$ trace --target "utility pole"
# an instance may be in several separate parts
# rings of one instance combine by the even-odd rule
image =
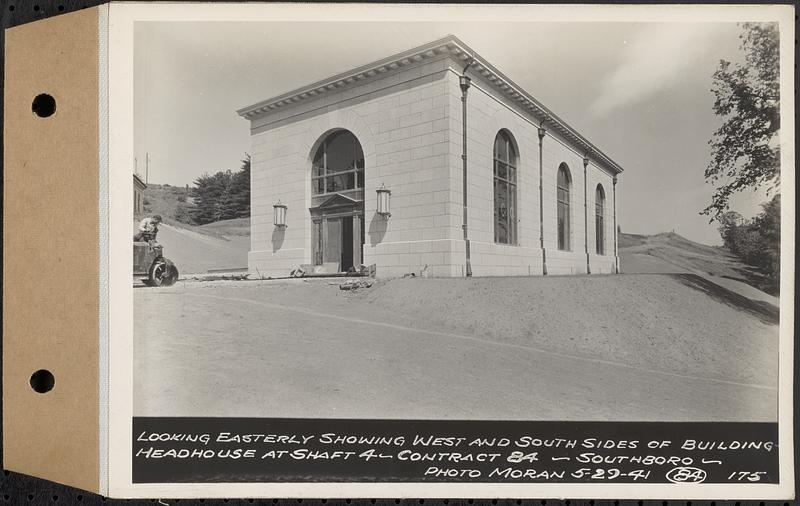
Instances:
[[[145,180],[145,184],[148,184],[149,180],[149,166],[150,156],[148,151],[146,154],[146,169]]]

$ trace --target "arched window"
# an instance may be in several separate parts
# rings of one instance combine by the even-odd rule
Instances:
[[[494,144],[494,237],[495,243],[510,244],[517,244],[517,200],[516,196],[517,176],[517,152],[511,136],[507,131],[501,130],[496,136]]]
[[[559,166],[557,178],[557,218],[558,250],[571,250],[570,237],[570,200],[571,178],[568,166],[564,162]]]
[[[338,130],[328,135],[322,142],[314,155],[312,167],[312,191],[314,195],[320,195],[364,188],[364,155],[360,144],[354,135],[346,130]]]
[[[601,184],[598,184],[596,188],[595,203],[595,223],[596,229],[595,233],[596,241],[596,253],[599,255],[605,255],[605,226],[604,221],[605,195],[604,190]]]

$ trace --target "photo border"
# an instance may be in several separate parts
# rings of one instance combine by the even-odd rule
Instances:
[[[782,212],[779,385],[779,412],[780,484],[712,484],[690,485],[663,484],[487,483],[255,483],[131,484],[132,471],[133,299],[131,280],[132,251],[130,245],[132,194],[130,162],[133,158],[133,24],[138,21],[240,21],[244,22],[341,21],[370,21],[393,22],[432,20],[464,21],[609,22],[703,22],[778,21],[780,27],[781,117],[794,118],[793,70],[794,60],[794,10],[788,5],[438,5],[275,4],[113,3],[101,12],[108,29],[108,243],[108,428],[108,460],[105,464],[109,495],[134,498],[227,497],[348,498],[527,498],[556,497],[608,499],[786,499],[794,495],[793,384],[795,146],[794,121],[784,121],[780,132]]]

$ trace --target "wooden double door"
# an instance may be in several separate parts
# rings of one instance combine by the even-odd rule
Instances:
[[[362,264],[363,258],[364,232],[364,213],[354,209],[352,212],[327,215],[312,216],[312,253],[314,265],[320,265],[338,263],[337,272],[345,272]]]

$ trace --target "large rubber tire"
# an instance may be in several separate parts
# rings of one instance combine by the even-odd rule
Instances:
[[[153,262],[148,272],[148,285],[153,287],[168,286],[174,284],[176,277],[174,280],[170,274],[170,264],[165,259],[161,258]]]
[[[177,267],[169,261],[167,261],[167,274],[162,278],[162,282],[161,286],[170,286],[174,284],[178,280],[179,274]]]

